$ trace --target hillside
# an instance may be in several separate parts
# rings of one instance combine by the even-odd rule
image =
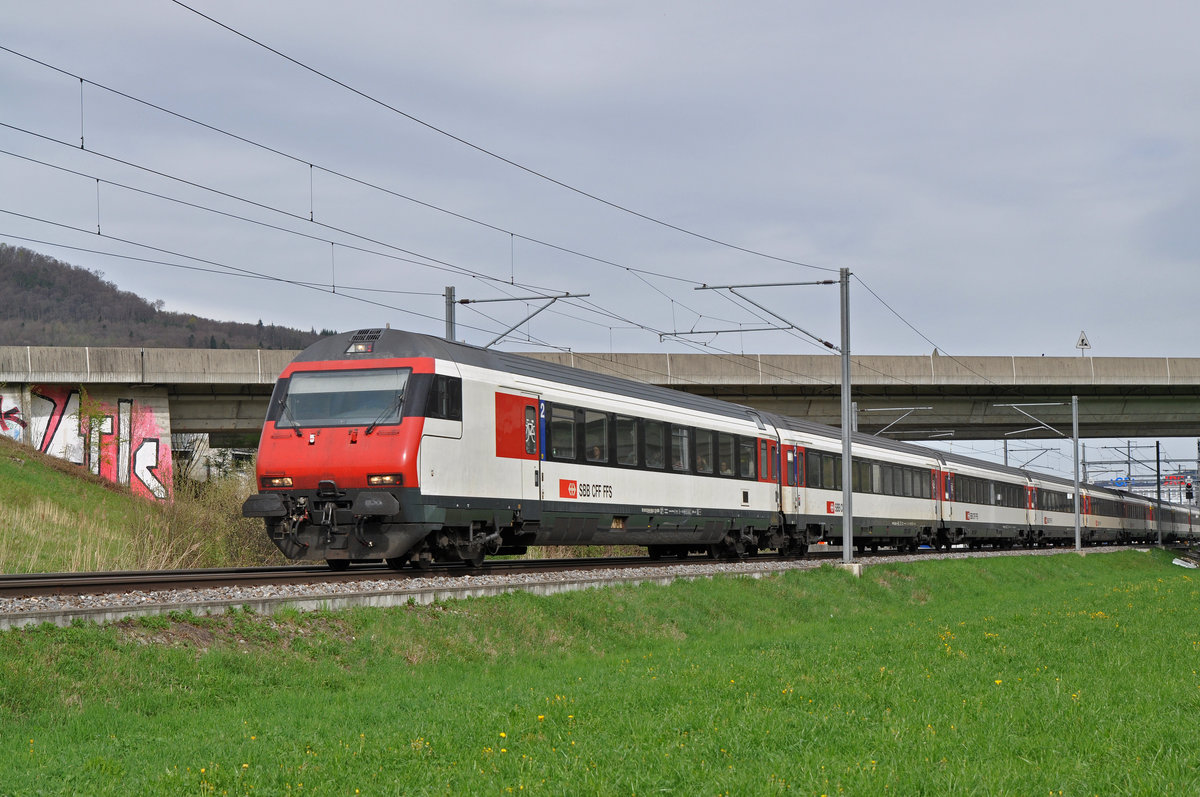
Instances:
[[[0,315],[0,345],[110,346],[137,346],[190,348],[228,348],[301,349],[332,331],[303,331],[272,325],[224,322],[164,310],[162,301],[149,301],[104,279],[104,273],[74,266],[23,248],[0,243],[0,271],[5,277],[5,303]]]

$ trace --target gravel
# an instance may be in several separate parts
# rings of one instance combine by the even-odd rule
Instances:
[[[266,614],[285,605],[300,609],[341,608],[357,605],[382,606],[491,595],[520,589],[549,595],[554,592],[618,584],[656,582],[710,577],[720,574],[756,577],[775,572],[815,569],[825,563],[838,564],[840,560],[783,560],[765,558],[744,561],[665,565],[650,568],[565,571],[541,574],[435,576],[416,578],[363,580],[354,582],[139,591],[121,593],[0,598],[0,629],[45,622],[65,625],[79,618],[102,622],[124,617],[178,611],[210,613],[244,605]],[[866,566],[935,559],[958,559],[971,557],[1049,555],[1075,552],[1070,548],[978,552],[956,551],[855,559]],[[1124,550],[1117,547],[1100,547],[1085,550],[1088,554]]]

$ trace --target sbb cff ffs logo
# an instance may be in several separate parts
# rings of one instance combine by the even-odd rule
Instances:
[[[576,480],[572,480],[560,479],[560,497],[563,498],[576,499],[578,496],[578,488]]]

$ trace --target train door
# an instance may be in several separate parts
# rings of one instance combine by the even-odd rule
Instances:
[[[526,519],[540,518],[543,495],[543,475],[541,466],[544,455],[545,405],[537,394],[523,394],[527,402],[524,412],[524,428],[525,450],[531,456],[523,460],[522,486],[522,500],[526,505],[523,514]]]
[[[544,452],[544,406],[539,395],[518,390],[502,389],[496,392],[496,485],[501,495],[517,499],[522,516],[527,520],[541,518],[542,474],[541,464]]]
[[[789,516],[798,513],[800,497],[799,490],[802,480],[803,466],[800,460],[800,449],[796,446],[784,444],[781,448],[781,501],[782,511]]]

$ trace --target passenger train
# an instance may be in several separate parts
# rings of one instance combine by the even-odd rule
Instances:
[[[784,557],[803,556],[812,544],[843,542],[840,430],[675,390],[396,330],[371,328],[324,338],[300,353],[277,380],[261,436],[256,474],[259,492],[245,500],[243,516],[263,518],[272,540],[290,560],[324,560],[336,570],[356,561],[383,560],[395,568],[452,561],[477,565],[488,555],[521,554],[531,545],[644,545],[652,557],[682,557],[695,553],[730,559],[770,550]],[[853,438],[853,542],[859,549],[1058,545],[1075,542],[1072,481],[856,433]],[[1084,544],[1170,541],[1200,535],[1198,510],[1088,485],[1081,490],[1081,533]]]

